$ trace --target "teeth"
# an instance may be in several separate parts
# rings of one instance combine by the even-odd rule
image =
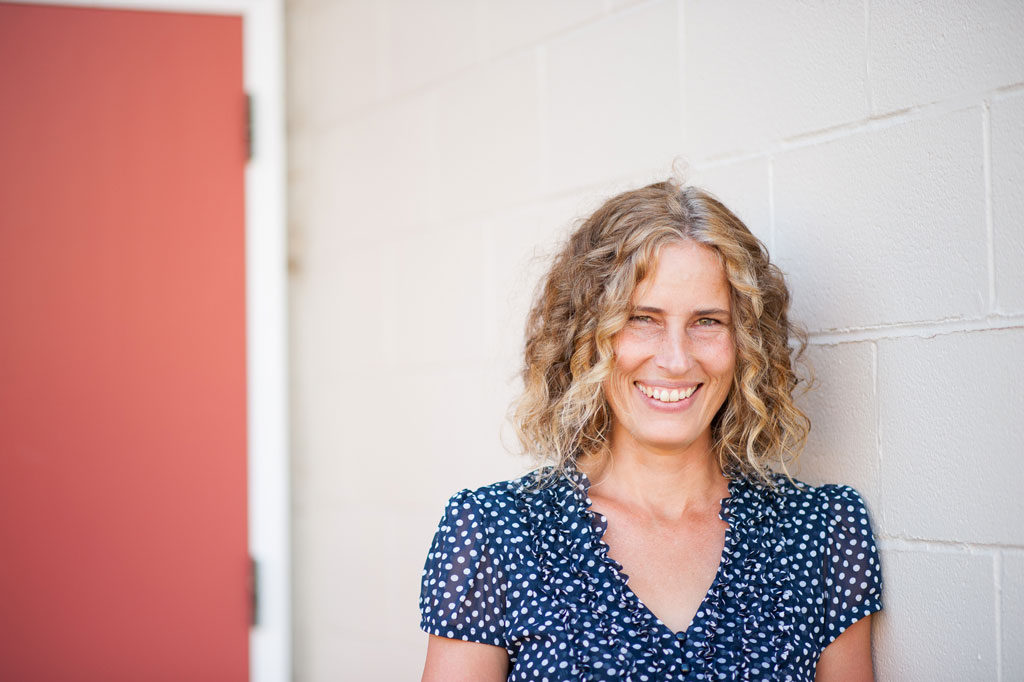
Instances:
[[[637,386],[647,396],[659,401],[668,403],[677,401],[688,398],[694,393],[698,386],[682,389],[652,388],[637,382]]]

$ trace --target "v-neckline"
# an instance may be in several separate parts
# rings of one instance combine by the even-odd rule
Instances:
[[[629,576],[624,570],[622,565],[610,555],[610,549],[604,539],[608,524],[607,517],[591,508],[593,503],[589,494],[591,483],[586,473],[577,468],[579,477],[578,490],[581,494],[581,508],[592,532],[594,549],[598,557],[605,561],[611,573],[620,584],[624,593],[633,601],[640,611],[653,620],[661,631],[674,637],[688,637],[691,631],[701,615],[707,612],[712,597],[719,589],[725,578],[724,574],[736,537],[736,527],[733,514],[728,513],[729,503],[738,500],[739,480],[735,477],[728,479],[728,496],[721,499],[719,518],[727,523],[721,556],[713,579],[686,628],[676,631],[667,625],[633,590],[629,584]]]

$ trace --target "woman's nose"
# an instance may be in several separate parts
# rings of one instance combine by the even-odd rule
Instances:
[[[658,367],[667,373],[673,375],[681,375],[688,371],[694,363],[692,355],[692,341],[684,330],[668,330],[663,336],[656,359]]]

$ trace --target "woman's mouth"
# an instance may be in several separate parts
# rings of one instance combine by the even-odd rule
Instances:
[[[703,384],[695,384],[690,386],[680,387],[669,387],[649,386],[638,381],[633,383],[641,393],[646,397],[654,401],[668,404],[679,403],[685,401],[693,396],[693,395]]]

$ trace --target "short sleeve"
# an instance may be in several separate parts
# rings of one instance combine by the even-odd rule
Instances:
[[[854,489],[847,486],[826,486],[829,522],[824,573],[825,615],[824,646],[828,645],[853,623],[881,609],[882,579],[877,549],[866,507],[861,497]]]
[[[444,637],[504,646],[506,573],[491,542],[490,531],[485,521],[484,506],[471,491],[464,490],[451,498],[433,540],[423,571],[420,596],[421,628],[428,633]]]

